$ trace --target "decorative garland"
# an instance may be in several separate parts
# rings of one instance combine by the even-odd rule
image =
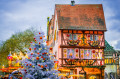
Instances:
[[[75,46],[80,43],[79,42],[78,40],[69,40],[68,42],[67,40],[67,44],[69,44],[71,46]]]
[[[90,41],[88,44],[93,47],[98,47],[100,43],[99,41]]]

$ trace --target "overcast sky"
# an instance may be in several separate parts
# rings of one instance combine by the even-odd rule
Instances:
[[[46,27],[47,17],[51,17],[54,13],[55,4],[70,4],[71,0],[0,0],[0,41],[5,41],[5,40],[10,38],[12,34],[17,33],[15,32],[23,31],[31,27],[34,27],[36,29],[40,29],[40,26],[46,33]],[[75,3],[78,4],[103,4],[104,11],[106,23],[107,30],[108,30],[105,34],[106,40],[116,49],[120,49],[120,15],[120,0],[75,0]]]

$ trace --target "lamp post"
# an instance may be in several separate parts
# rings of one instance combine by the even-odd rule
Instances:
[[[11,63],[13,56],[12,58],[11,52],[11,50],[7,58],[9,61],[8,60],[9,66],[10,67],[11,67]]]
[[[12,58],[11,52],[11,50],[7,58],[8,60],[9,65],[8,70],[9,74],[10,73],[10,69],[9,68],[11,67],[11,63],[13,56]]]

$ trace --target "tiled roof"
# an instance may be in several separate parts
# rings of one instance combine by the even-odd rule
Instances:
[[[82,4],[71,6],[72,5],[68,5],[56,4],[55,9],[57,13],[58,23],[59,29],[71,29],[86,30],[104,30],[105,32],[106,28],[104,16],[102,5],[103,4],[88,4],[80,5]]]
[[[114,52],[112,53],[116,52],[112,46],[105,40],[105,47],[104,51],[107,52]]]

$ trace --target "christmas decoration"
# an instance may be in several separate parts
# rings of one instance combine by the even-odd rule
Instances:
[[[31,42],[31,46],[27,52],[26,55],[27,53],[28,58],[23,57],[22,62],[21,60],[22,66],[25,68],[21,69],[20,69],[11,73],[10,76],[11,77],[13,77],[13,79],[18,79],[13,75],[19,72],[20,73],[23,75],[23,79],[58,79],[57,74],[59,73],[55,70],[54,69],[54,63],[55,59],[53,58],[55,58],[53,54],[52,56],[49,52],[49,48],[51,50],[53,49],[48,47],[43,43],[45,43],[45,39],[41,37],[45,37],[44,34],[44,32],[39,32],[35,35],[34,40],[37,42]]]

